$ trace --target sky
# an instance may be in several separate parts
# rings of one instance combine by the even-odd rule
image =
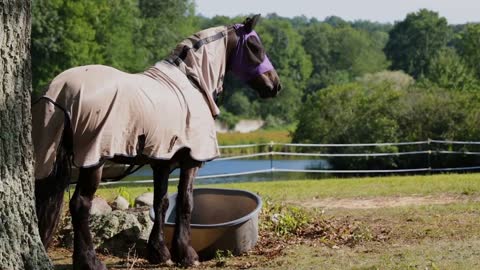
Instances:
[[[423,8],[439,12],[440,16],[446,17],[450,24],[460,24],[468,22],[480,22],[480,0],[327,0],[238,0],[234,1],[230,0],[195,0],[196,6],[196,12],[207,17],[211,17],[218,15],[232,16],[253,14],[259,13],[263,15],[274,13],[284,17],[292,17],[304,15],[308,17],[314,17],[320,20],[326,19],[324,17],[335,15],[349,21],[361,19],[379,22],[392,22],[403,20],[407,14]]]

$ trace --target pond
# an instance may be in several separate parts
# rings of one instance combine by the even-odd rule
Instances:
[[[294,159],[296,160],[278,159],[271,160],[269,159],[253,160],[223,160],[207,162],[205,164],[199,171],[199,176],[205,176],[223,174],[233,174],[251,171],[268,170],[272,168],[279,169],[299,170],[310,169],[326,169],[330,168],[329,164],[326,160],[316,159]],[[220,183],[244,181],[263,181],[272,180],[273,175],[269,172],[249,175],[233,176],[217,178],[210,178],[198,179],[197,182],[204,183]],[[304,173],[282,173],[276,172],[274,174],[275,180],[284,179],[293,177],[304,178],[308,176]],[[147,177],[152,177],[153,173],[149,166],[146,166],[133,174],[130,178]],[[179,175],[179,170],[175,170],[171,175],[171,178],[177,178]]]

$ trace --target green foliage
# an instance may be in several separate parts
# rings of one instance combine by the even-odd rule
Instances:
[[[425,140],[425,138],[444,139],[467,140],[465,141],[475,140],[480,137],[480,131],[476,126],[480,121],[480,111],[478,107],[480,100],[479,92],[455,92],[430,86],[429,88],[415,88],[408,92],[404,96],[399,104],[392,104],[398,107],[398,122],[402,132],[398,135],[400,140]]]
[[[397,90],[407,89],[411,86],[413,86],[415,82],[413,78],[407,74],[402,71],[383,71],[371,74],[367,74],[357,79],[357,81],[363,84],[371,85],[375,85],[388,84],[392,89]]]
[[[224,109],[223,109],[221,113],[218,117],[218,120],[223,123],[227,125],[228,129],[233,129],[235,126],[239,121],[240,120],[239,117],[231,113]]]
[[[63,0],[38,0],[32,2],[32,25],[31,40],[32,44],[31,49],[32,58],[33,86],[34,91],[40,91],[39,86],[45,86],[54,75],[62,71],[65,65],[60,62],[63,60],[63,52],[61,44],[59,42],[64,35],[65,28],[59,24],[62,16],[60,9],[63,5]]]
[[[371,142],[390,141],[394,140],[398,127],[391,119],[395,112],[395,108],[391,105],[400,98],[401,93],[398,91],[388,91],[389,85],[386,83],[378,85],[371,85],[356,83],[352,83],[339,86],[332,86],[316,93],[307,100],[298,115],[299,123],[293,138],[294,141],[326,143]]]
[[[232,113],[238,116],[248,117],[252,116],[252,118],[255,114],[254,109],[254,104],[251,103],[249,99],[244,93],[244,92],[239,91],[235,91],[230,97],[228,100],[226,100],[224,105],[227,110]]]
[[[263,119],[270,115],[276,116],[289,123],[294,121],[297,108],[299,108],[304,89],[312,71],[312,66],[310,58],[305,51],[302,45],[302,37],[293,27],[289,20],[275,17],[263,20],[257,27],[257,31],[261,37],[269,57],[276,69],[281,79],[283,88],[279,96],[273,99],[266,100],[262,100],[258,110]]]
[[[102,62],[120,69],[135,72],[145,69],[148,52],[141,42],[141,28],[143,23],[140,17],[140,13],[135,0],[108,0],[106,6],[102,11],[102,16],[98,18],[99,22],[96,26],[96,42],[100,45],[102,57]]]
[[[264,205],[262,211],[262,216],[264,219],[260,224],[262,230],[272,231],[281,236],[292,235],[296,234],[300,230],[313,221],[314,216],[303,208],[298,207],[294,206],[288,206],[285,204],[281,204],[275,203],[268,199],[269,198],[264,198]]]
[[[233,253],[229,250],[216,250],[215,252],[214,259],[216,262],[216,266],[219,267],[223,267],[226,265],[227,261],[228,258],[232,258],[233,257]]]
[[[131,207],[132,206],[135,204],[134,198],[130,193],[128,188],[124,187],[120,187],[117,192],[119,196],[120,196],[124,197],[129,203]]]
[[[382,49],[386,41],[386,33],[382,33],[378,32],[370,33],[363,30],[355,29],[347,24],[333,24],[338,27],[333,27],[327,23],[318,23],[311,25],[304,30],[304,36],[309,38],[303,39],[303,45],[308,53],[311,57],[313,64],[313,74],[307,89],[307,93],[311,93],[330,85],[349,82],[353,78],[369,73],[380,71],[387,67],[387,62]]]
[[[465,90],[476,90],[480,89],[479,81],[475,77],[475,75],[471,68],[465,64],[464,60],[460,58],[453,48],[445,48],[438,51],[438,52],[431,62],[427,73],[425,77],[426,80],[435,85],[446,89],[467,91]]]
[[[276,143],[290,143],[291,141],[290,134],[288,130],[258,130],[258,131],[246,133],[237,133],[239,132],[231,133],[219,133],[218,136],[219,144],[222,145],[249,144],[262,143],[278,142]]]
[[[56,75],[62,71],[75,66],[90,64],[105,64],[130,72],[138,72],[162,59],[176,43],[196,30],[193,4],[190,0],[148,1],[126,0],[84,0],[80,1],[60,0],[41,0],[33,1],[32,40],[32,58],[33,88],[38,92]]]
[[[281,117],[270,115],[268,115],[265,119],[265,123],[264,128],[267,129],[279,129],[285,126],[285,122],[281,119]]]
[[[389,23],[383,23],[373,22],[366,20],[355,20],[351,25],[353,28],[358,29],[364,30],[371,33],[387,33],[392,29],[393,25]]]
[[[423,76],[427,71],[430,65],[431,60],[440,49],[446,46],[450,39],[452,30],[448,26],[447,20],[443,17],[441,17],[435,12],[424,9],[421,9],[419,12],[408,14],[405,20],[396,23],[393,28],[389,33],[389,38],[384,51],[387,57],[391,62],[391,69],[396,70],[403,70],[415,78]]]
[[[277,129],[299,125],[294,135],[294,141],[343,143],[352,142],[376,142],[441,138],[478,140],[480,123],[477,94],[460,92],[478,92],[480,77],[480,24],[470,24],[459,26],[448,26],[446,19],[431,11],[425,9],[407,15],[404,20],[393,25],[362,21],[349,22],[333,15],[322,21],[302,16],[291,19],[272,14],[263,18],[256,27],[269,56],[280,76],[283,88],[278,97],[261,101],[257,94],[244,84],[227,74],[221,103],[222,109],[220,120],[232,127],[242,118],[263,118],[268,129]],[[244,17],[217,16],[212,18],[195,16],[194,0],[38,0],[33,2],[32,41],[32,58],[33,86],[37,94],[56,74],[73,66],[96,63],[110,65],[129,72],[137,72],[165,57],[176,43],[199,29],[242,22]],[[244,137],[235,134],[236,138],[228,141],[264,142],[291,140],[283,133],[275,140],[276,135]],[[389,159],[382,163],[392,167],[400,166],[399,160]],[[405,71],[390,72],[384,70],[391,63],[392,69]],[[398,151],[384,148],[369,151]],[[370,159],[371,164],[377,163],[377,159]],[[418,80],[417,85],[410,75]],[[452,31],[456,36],[452,41]]]
[[[480,45],[480,24],[468,24],[465,28],[460,34],[457,43],[458,50],[460,55],[469,67],[473,69],[476,75],[476,78],[480,80],[480,49],[479,51]]]
[[[148,52],[147,62],[152,64],[166,57],[170,51],[174,48],[176,44],[188,36],[199,30],[196,19],[194,15],[194,2],[190,0],[139,0],[139,6],[143,23],[141,30],[141,36],[142,44]]]
[[[384,80],[381,76],[373,76],[368,79],[361,79],[356,83],[329,87],[311,96],[299,112],[299,123],[293,137],[293,142],[320,143],[365,143],[411,141],[422,141],[427,139],[454,140],[475,140],[480,137],[480,133],[476,125],[480,123],[479,96],[478,92],[466,92],[451,91],[433,86],[415,87],[409,87],[407,83],[403,88]],[[417,156],[406,159],[399,157],[334,158],[329,161],[335,168],[342,169],[350,168],[361,169],[377,169],[426,166],[442,167],[447,166],[465,166],[476,162],[476,157],[445,157],[441,159],[433,157],[429,165],[425,156]],[[382,152],[391,152],[423,150],[415,147],[398,149],[398,147],[370,147],[366,148],[333,148],[324,150],[331,153]],[[378,77],[380,81],[375,81],[374,77]]]

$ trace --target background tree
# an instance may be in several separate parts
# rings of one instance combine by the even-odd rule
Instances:
[[[452,31],[444,17],[440,17],[438,13],[424,9],[415,13],[411,13],[407,15],[406,19],[395,24],[393,28],[389,33],[389,38],[384,51],[387,57],[391,62],[391,69],[396,70],[403,70],[415,78],[419,78],[426,73],[432,59],[440,49],[446,46],[450,39]]]
[[[108,0],[104,1],[92,0],[75,1],[67,0],[39,0],[33,2],[32,52],[33,64],[33,89],[39,92],[54,76],[67,69],[78,65],[95,64],[105,64],[129,72],[138,72],[164,58],[174,47],[182,39],[198,30],[198,24],[197,19],[194,15],[194,6],[192,0]]]
[[[64,58],[63,49],[60,42],[64,35],[64,28],[61,22],[63,15],[61,11],[64,1],[62,0],[35,0],[32,9],[33,16],[32,20],[31,47],[32,60],[33,86],[34,91],[41,92],[40,88],[45,86],[52,77],[63,70],[64,64],[61,62]]]
[[[143,22],[140,16],[140,10],[138,6],[137,0],[107,0],[102,2],[102,5],[98,5],[101,9],[100,15],[97,19],[94,25],[96,30],[95,41],[99,44],[101,56],[101,63],[113,66],[119,69],[134,72],[142,71],[149,65],[153,65],[155,62],[149,62],[147,57],[149,53],[142,42],[142,32]]]
[[[175,46],[179,42],[188,36],[200,29],[195,15],[194,4],[193,0],[138,0],[138,3],[143,24],[141,35],[142,42],[148,53],[147,62],[153,64],[160,60],[165,58]]]
[[[280,77],[283,88],[278,97],[273,99],[257,101],[261,103],[259,112],[264,120],[270,115],[270,119],[276,118],[289,124],[295,120],[296,111],[300,106],[304,90],[308,79],[312,71],[312,65],[311,60],[302,45],[302,37],[293,27],[290,21],[279,17],[275,15],[270,15],[257,26],[257,31],[261,37],[269,58],[275,67]]]
[[[397,108],[395,105],[403,94],[404,90],[391,91],[391,85],[387,82],[380,83],[352,83],[328,87],[312,95],[302,107],[298,114],[299,122],[292,141],[310,143],[330,143],[339,144],[363,142],[392,142],[397,141],[398,127],[395,116]],[[385,158],[381,159],[371,158],[342,158],[328,159],[335,169],[368,169],[393,168],[397,166],[394,159]],[[370,147],[366,148],[333,148],[324,150],[330,153],[341,153],[394,152],[398,150],[393,147]]]
[[[387,34],[384,32],[376,32],[370,33],[364,30],[353,29],[349,24],[341,24],[337,27],[333,27],[329,24],[325,23],[317,23],[311,25],[305,29],[303,35],[308,38],[303,38],[303,45],[308,54],[310,53],[313,64],[313,72],[307,88],[307,93],[311,93],[330,85],[348,82],[361,75],[381,71],[387,67],[387,62],[384,54],[382,50],[387,40]]]
[[[437,52],[436,56],[432,59],[427,73],[425,78],[428,82],[440,87],[447,89],[464,91],[467,90],[476,90],[480,88],[474,73],[471,68],[467,65],[463,59],[459,57],[454,48],[445,47]]]
[[[227,76],[225,82],[225,90],[222,105],[231,113],[240,114],[244,116],[260,117],[268,121],[267,125],[274,126],[292,124],[295,120],[296,109],[299,107],[305,86],[312,69],[310,57],[306,53],[301,43],[303,37],[294,29],[290,20],[271,14],[261,20],[256,29],[260,36],[269,58],[272,62],[280,76],[283,88],[279,96],[273,99],[265,100],[260,100],[255,92],[247,87],[244,83],[237,80],[230,75]],[[241,17],[229,19],[225,17],[214,17],[210,23],[204,26],[209,27],[215,25],[225,25],[241,22],[245,19]],[[248,99],[250,106],[246,105]]]
[[[0,19],[2,26],[0,33],[0,73],[2,77],[0,81],[0,219],[0,269],[53,269],[38,235],[38,229],[34,203],[33,157],[30,134],[31,126],[30,103],[31,81],[30,58],[30,25],[31,21],[30,1],[7,0],[2,2],[0,12]]]
[[[78,1],[58,0],[41,0],[33,2],[33,9],[34,17],[32,25],[32,44],[33,86],[35,91],[41,91],[52,78],[59,73],[69,68],[80,65],[99,63],[103,63],[103,57],[100,46],[96,39],[98,18],[102,17],[104,11],[107,7],[106,2],[101,3],[93,0]]]
[[[457,43],[459,53],[464,60],[470,68],[472,68],[478,80],[480,77],[480,24],[468,24],[465,28],[460,34],[460,37]]]
[[[480,111],[478,107],[480,95],[478,91],[454,91],[429,84],[424,85],[420,88],[414,84],[411,77],[400,72],[382,72],[364,76],[353,83],[330,86],[310,96],[303,105],[298,114],[299,122],[293,136],[293,142],[318,143],[368,143],[414,141],[423,141],[427,139],[476,141],[480,136],[480,130],[476,127],[480,122]],[[406,157],[366,157],[333,158],[329,160],[335,169],[377,169],[412,168],[428,166],[443,167],[475,166],[479,162],[479,158],[471,155],[442,157],[441,160],[432,155],[431,164],[427,164],[427,159],[423,154]],[[428,150],[419,146],[405,146],[399,147],[382,146],[360,148],[336,147],[323,150],[332,153],[341,153],[398,152]],[[466,151],[459,146],[449,146],[449,150]],[[470,145],[468,151],[476,151],[478,147]],[[438,150],[448,150],[442,147]]]

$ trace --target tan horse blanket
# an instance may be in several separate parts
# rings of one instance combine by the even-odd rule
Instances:
[[[225,57],[214,57],[225,53],[227,43],[223,39],[208,44],[193,52],[187,66],[183,62],[180,68],[166,61],[162,61],[143,73],[137,74],[129,74],[108,66],[94,65],[77,67],[64,71],[53,80],[44,96],[32,106],[33,124],[32,135],[36,160],[35,173],[36,180],[47,177],[52,170],[62,135],[66,114],[69,119],[73,135],[73,164],[79,167],[87,167],[96,165],[103,159],[115,156],[124,156],[133,157],[141,154],[156,159],[170,159],[179,149],[190,148],[191,157],[200,161],[215,159],[219,154],[213,115],[218,114],[218,109],[212,100],[212,93],[221,89],[222,81],[225,70]],[[222,31],[227,31],[225,27],[204,30],[180,44],[188,44]],[[197,88],[187,77],[185,73],[197,78]]]

